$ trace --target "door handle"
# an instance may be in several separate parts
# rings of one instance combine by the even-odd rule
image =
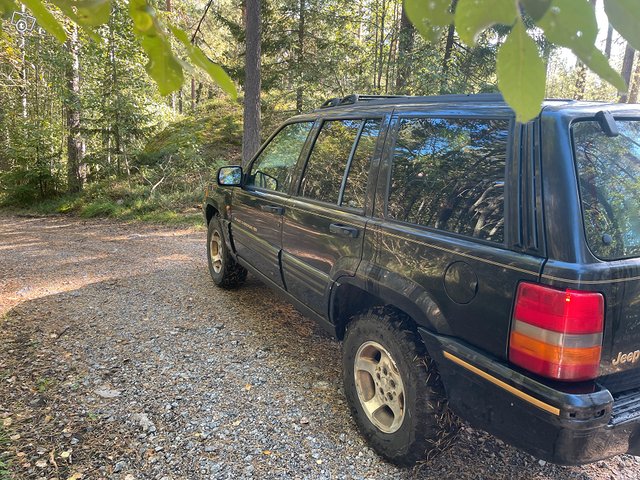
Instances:
[[[357,238],[360,232],[358,228],[348,226],[334,223],[329,225],[329,230],[331,233],[346,237]]]
[[[263,205],[262,207],[261,205],[261,210],[266,212],[273,213],[279,215],[283,215],[284,213],[284,207],[272,205]]]

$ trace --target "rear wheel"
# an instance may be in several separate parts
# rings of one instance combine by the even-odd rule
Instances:
[[[446,396],[435,365],[429,357],[408,318],[392,310],[380,307],[356,317],[348,324],[344,342],[343,367],[345,392],[358,427],[374,449],[387,460],[402,466],[410,466],[451,445],[459,421],[448,410]]]
[[[214,283],[223,288],[237,288],[245,281],[247,274],[247,270],[236,262],[230,253],[225,242],[219,217],[215,216],[209,221],[207,248],[209,270]]]

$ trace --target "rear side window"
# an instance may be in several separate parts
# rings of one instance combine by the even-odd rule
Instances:
[[[342,121],[325,121],[317,138],[305,170],[301,186],[301,196],[329,203],[337,204],[346,166],[349,158],[361,124],[361,120],[346,120]]]
[[[260,155],[252,165],[246,185],[285,193],[289,187],[294,169],[308,135],[313,126],[313,122],[302,122],[287,125],[281,129],[262,151]]]
[[[439,229],[485,240],[502,243],[504,239],[504,184],[509,128],[509,120],[422,118],[401,118],[393,155],[393,162],[387,209],[387,216],[401,221]]]
[[[340,204],[353,208],[363,209],[365,205],[367,181],[370,166],[374,153],[381,126],[381,119],[371,119],[366,121],[362,127],[361,133],[353,156],[351,160],[345,186],[343,195]]]
[[[640,256],[640,157],[640,121],[631,121],[617,120],[619,135],[615,137],[606,137],[597,121],[585,121],[574,123],[572,127],[576,163],[578,174],[585,231],[588,244],[595,255],[604,259],[614,259]]]
[[[358,209],[364,208],[369,169],[380,130],[381,120],[377,119],[359,120],[330,120],[323,123],[306,166],[301,183],[300,195],[304,197]]]

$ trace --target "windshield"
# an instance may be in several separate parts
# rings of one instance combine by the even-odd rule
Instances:
[[[597,257],[605,259],[616,259],[640,256],[640,120],[616,120],[619,136],[609,137],[604,133],[599,123],[595,121],[581,121],[573,124],[572,129],[586,237],[591,250]]]

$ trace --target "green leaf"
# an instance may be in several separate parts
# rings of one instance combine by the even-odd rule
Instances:
[[[39,25],[56,38],[61,43],[65,42],[67,38],[66,32],[62,26],[46,7],[43,4],[40,0],[20,0],[31,12],[36,19]]]
[[[604,0],[604,7],[608,18],[612,25],[636,50],[640,50],[640,5],[638,0]]]
[[[519,0],[524,9],[529,16],[535,21],[537,21],[544,16],[551,4],[551,0]]]
[[[0,0],[0,17],[8,17],[13,11],[17,10],[17,6],[14,2],[13,0]]]
[[[552,43],[569,48],[577,55],[582,54],[589,54],[594,48],[598,30],[594,7],[586,0],[554,0],[545,15],[536,23],[544,30],[546,38]]]
[[[101,39],[89,25],[85,25],[81,19],[76,14],[74,10],[74,5],[67,0],[50,0],[53,4],[57,6],[68,18],[81,27],[86,34],[96,42],[100,42]]]
[[[460,37],[467,45],[471,46],[475,45],[477,37],[481,32],[487,28],[497,24],[512,25],[515,21],[518,14],[515,0],[459,0],[455,14],[455,23],[457,32]]]
[[[156,29],[155,18],[155,11],[147,4],[145,0],[131,0],[129,6],[130,16],[134,24],[134,30],[138,33],[142,33],[146,32],[153,35]]]
[[[180,64],[173,54],[169,44],[163,36],[156,35],[154,36],[142,36],[140,40],[142,46],[149,59],[148,63],[144,66],[147,72],[157,84],[161,95],[167,95],[179,89],[184,82],[184,78],[182,68]]]
[[[524,25],[519,18],[514,27],[508,36],[505,42],[500,48],[497,55],[497,64],[498,86],[505,100],[515,111],[517,121],[524,123],[534,118],[539,114],[545,91],[546,70],[544,63],[540,57],[536,43],[527,33]]]
[[[429,42],[434,43],[439,39],[443,32],[445,27],[453,23],[454,16],[451,12],[451,0],[435,0],[431,1],[423,0],[405,0],[404,5],[406,15],[416,28],[421,35]]]
[[[173,26],[171,29],[174,35],[184,46],[193,64],[207,72],[214,82],[215,82],[230,96],[234,99],[238,98],[235,85],[231,79],[220,65],[216,64],[209,59],[199,47],[193,45],[184,31]]]
[[[76,2],[77,12],[77,17],[81,25],[91,27],[102,25],[108,22],[111,14],[111,0],[81,0]]]
[[[404,3],[405,12],[409,18],[417,27],[423,21],[427,21],[430,25],[441,26],[447,26],[453,23],[454,18],[451,12],[451,0],[405,0]]]
[[[146,0],[129,0],[129,12],[134,24],[134,32],[141,44],[149,60],[145,67],[147,72],[157,84],[161,94],[166,95],[181,88],[184,81],[182,65],[172,52],[171,46],[163,29],[156,16],[155,10],[147,4]]]
[[[589,54],[583,55],[578,55],[578,58],[588,67],[601,78],[611,84],[621,92],[627,92],[627,86],[620,74],[609,65],[608,60],[603,53],[594,47],[594,49]]]

